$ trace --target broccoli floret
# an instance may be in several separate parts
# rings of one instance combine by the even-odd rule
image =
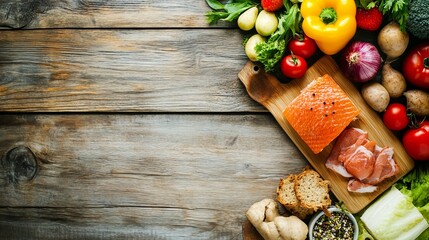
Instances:
[[[429,39],[429,0],[410,0],[409,5],[409,15],[407,24],[407,28],[410,33],[414,36],[420,39]]]

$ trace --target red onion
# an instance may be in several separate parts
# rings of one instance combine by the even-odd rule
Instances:
[[[340,65],[341,69],[346,76],[351,80],[355,82],[366,82],[374,78],[379,70],[382,64],[382,60],[380,55],[377,49],[373,44],[366,42],[356,41],[358,42],[353,42],[348,45],[343,49],[341,58],[340,59]]]

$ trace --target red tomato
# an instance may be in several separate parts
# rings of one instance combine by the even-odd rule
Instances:
[[[383,121],[386,126],[391,130],[397,131],[400,130],[405,129],[408,125],[410,121],[407,115],[407,109],[403,104],[397,103],[391,103],[387,108],[383,115]]]
[[[414,85],[425,89],[429,89],[429,42],[424,44],[419,45],[411,50],[407,55],[404,60],[403,65],[403,74],[406,79],[407,80]]]
[[[288,46],[289,50],[294,54],[302,57],[306,59],[312,57],[310,56],[314,55],[317,50],[317,46],[315,41],[304,34],[305,35],[299,35],[295,36],[295,38],[289,41]]]
[[[280,67],[281,71],[286,77],[293,78],[298,78],[303,77],[307,69],[307,63],[304,58],[300,56],[291,54],[291,55],[284,56],[280,62]]]
[[[411,129],[406,132],[403,137],[402,141],[405,148],[407,152],[414,160],[418,160],[425,161],[429,160],[429,121],[425,121],[417,128]]]

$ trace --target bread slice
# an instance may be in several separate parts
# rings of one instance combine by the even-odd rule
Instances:
[[[294,188],[296,196],[298,200],[303,207],[312,209],[315,211],[326,208],[331,204],[331,200],[329,194],[329,181],[323,180],[319,174],[315,170],[308,169],[300,173],[296,178]]]
[[[314,213],[313,209],[302,206],[296,196],[294,188],[295,188],[295,181],[298,176],[294,174],[290,174],[287,178],[280,179],[279,184],[277,188],[277,200],[290,212],[294,215],[301,219],[305,219],[309,216]]]
[[[281,179],[280,178],[279,184],[277,188],[277,199],[279,202],[285,206],[291,206],[298,205],[299,203],[297,198],[296,197],[294,188],[295,182],[297,175],[293,174],[290,174],[287,178]]]

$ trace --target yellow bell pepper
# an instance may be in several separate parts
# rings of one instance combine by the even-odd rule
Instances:
[[[346,46],[348,42],[352,39],[356,32],[356,5],[354,0],[303,0],[300,10],[303,17],[302,29],[306,35],[315,40],[320,50],[329,56],[337,53]]]

